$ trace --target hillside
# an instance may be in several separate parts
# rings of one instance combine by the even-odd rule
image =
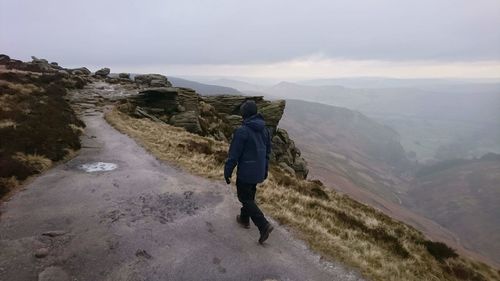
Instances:
[[[414,209],[418,211],[456,233],[460,236],[462,243],[472,249],[476,249],[487,254],[500,263],[500,223],[499,219],[500,213],[500,168],[500,159],[484,157],[482,159],[470,160],[459,160],[443,162],[426,168],[420,172],[412,183],[407,199]]]
[[[280,123],[290,134],[300,146],[312,169],[314,176],[318,177],[327,182],[331,182],[343,187],[343,183],[353,183],[358,187],[363,188],[394,202],[399,202],[398,194],[404,186],[398,176],[404,171],[409,170],[412,164],[407,158],[403,149],[399,142],[399,136],[394,130],[375,122],[358,112],[343,108],[296,100],[287,100],[287,106],[283,119]]]
[[[194,81],[184,79],[175,77],[169,77],[169,81],[171,82],[173,86],[178,87],[190,88],[194,90],[202,95],[225,95],[223,94],[230,95],[234,95],[241,94],[241,92],[233,88],[196,82]]]
[[[493,212],[500,203],[500,198],[495,194],[485,197],[468,194],[472,189],[487,189],[493,192],[500,181],[494,175],[495,162],[461,160],[457,163],[464,163],[461,169],[448,171],[446,175],[431,173],[428,177],[419,176],[425,171],[432,171],[441,165],[422,167],[409,163],[398,141],[398,134],[391,129],[377,123],[359,113],[343,108],[296,100],[289,100],[280,125],[287,130],[300,148],[310,167],[310,176],[332,185],[335,189],[346,193],[416,227],[430,236],[442,240],[468,254],[480,253],[489,260],[498,264],[498,258],[495,250],[499,245],[493,234],[500,226]],[[469,179],[460,174],[468,172],[477,178],[473,185]],[[380,158],[378,153],[394,156],[388,158]],[[469,223],[474,218],[474,213],[479,219],[473,223]]]

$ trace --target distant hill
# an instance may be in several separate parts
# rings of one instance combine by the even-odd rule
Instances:
[[[173,86],[178,87],[190,88],[194,90],[202,95],[213,95],[232,94],[230,95],[239,94],[243,94],[236,89],[228,87],[215,85],[205,84],[201,83],[180,78],[169,76],[168,79],[172,84]]]
[[[388,200],[394,202],[399,202],[397,191],[399,181],[396,176],[405,170],[410,169],[411,163],[406,157],[404,150],[399,141],[399,134],[392,129],[376,122],[359,112],[344,108],[297,100],[287,100],[284,117],[280,122],[280,126],[286,129],[296,142],[310,164],[312,174],[324,180],[330,181],[354,183],[356,187],[368,190],[375,194],[382,195]]]
[[[417,88],[425,90],[440,87],[448,89],[452,86],[463,85],[471,85],[483,87],[493,86],[497,88],[500,83],[500,79],[457,79],[429,78],[412,78],[408,79],[380,77],[349,77],[345,78],[330,78],[322,79],[304,80],[297,83],[310,86],[322,86],[329,85],[342,86],[352,88],[370,89],[379,88]]]
[[[403,147],[414,155],[415,159],[423,162],[437,159],[441,160],[450,159],[454,157],[478,157],[487,152],[500,152],[500,88],[500,84],[493,84],[437,85],[432,89],[424,90],[417,88],[383,88],[371,89],[349,88],[336,85],[310,86],[287,82],[283,82],[264,90],[267,94],[287,99],[297,99],[344,107],[362,112],[369,117],[393,128],[400,134]],[[450,151],[456,155],[450,155]]]
[[[230,79],[228,79],[224,78],[226,79],[221,79],[213,80],[213,84],[220,85],[237,89],[240,91],[260,92],[267,87],[263,86],[254,84],[238,80]]]
[[[407,199],[412,204],[413,209],[417,210],[426,216],[438,222],[445,227],[459,234],[463,244],[488,254],[500,264],[500,161],[499,157],[494,157],[490,154],[480,159],[468,160],[450,160],[422,169],[412,183]]]

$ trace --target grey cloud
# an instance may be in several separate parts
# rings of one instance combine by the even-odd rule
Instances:
[[[230,1],[131,1],[78,1],[0,0],[0,51],[16,57],[27,58],[32,54],[58,60],[62,63],[87,65],[112,64],[230,64],[272,62],[322,53],[327,57],[351,59],[461,61],[500,60],[500,2],[496,0],[438,0],[402,1],[379,0],[353,1]]]

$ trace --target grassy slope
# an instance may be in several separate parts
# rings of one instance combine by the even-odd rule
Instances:
[[[288,176],[277,168],[273,166],[268,180],[260,186],[258,196],[261,205],[265,211],[280,222],[289,226],[316,251],[333,260],[338,260],[360,269],[365,276],[374,280],[499,280],[500,273],[483,264],[459,257],[445,257],[454,256],[453,252],[441,244],[428,241],[420,232],[346,196],[324,188],[321,183],[295,179]],[[227,144],[189,133],[182,129],[144,119],[136,119],[115,110],[106,114],[106,119],[117,129],[133,138],[161,160],[176,164],[192,173],[214,179],[221,179]]]
[[[491,211],[495,205],[487,202],[500,202],[500,197],[493,194],[487,197],[477,196],[472,192],[475,204],[461,204],[460,197],[468,191],[458,187],[465,185],[472,185],[463,177],[434,177],[430,177],[421,182],[413,181],[412,170],[400,176],[393,172],[393,167],[399,167],[397,160],[404,157],[400,149],[392,150],[391,148],[400,146],[394,132],[367,118],[355,118],[354,112],[347,109],[303,101],[289,100],[279,126],[285,129],[300,148],[310,167],[310,175],[347,194],[357,200],[375,207],[393,217],[412,225],[433,239],[447,243],[465,256],[484,261],[490,264],[500,266],[496,241],[500,242],[496,237],[498,226],[498,214]],[[482,186],[495,186],[494,178],[489,181],[476,181],[476,189]],[[378,152],[384,155],[395,155],[385,160]],[[411,184],[416,185],[409,195]],[[418,209],[412,202],[418,200]],[[418,188],[424,183],[427,188]],[[458,201],[454,205],[452,200]],[[485,179],[486,173],[481,177]]]
[[[492,160],[478,159],[476,160],[462,160],[442,162],[440,168],[438,165],[429,167],[425,173],[419,173],[408,196],[415,204],[416,209],[456,233],[460,233],[461,240],[464,244],[488,254],[500,262],[500,224],[499,220],[500,212],[499,206],[500,202],[500,160]]]

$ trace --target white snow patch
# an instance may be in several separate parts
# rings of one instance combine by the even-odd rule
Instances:
[[[99,162],[95,162],[93,163],[89,163],[81,165],[80,168],[81,169],[85,171],[90,173],[90,172],[109,171],[115,170],[118,166],[117,164],[111,163]]]

